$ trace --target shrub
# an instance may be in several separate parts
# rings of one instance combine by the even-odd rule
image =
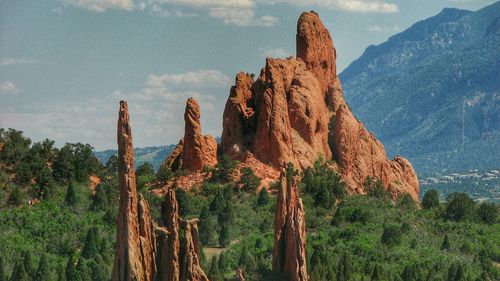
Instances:
[[[475,202],[466,194],[464,193],[453,193],[447,198],[448,204],[445,213],[445,218],[450,220],[459,221],[464,220],[471,217],[472,213],[473,214]]]
[[[439,206],[439,197],[438,192],[434,189],[429,189],[425,194],[422,201],[422,205],[424,209],[430,209],[435,208]]]
[[[384,228],[383,233],[381,238],[381,242],[386,245],[391,246],[395,246],[400,244],[402,239],[402,236],[401,227],[396,225],[385,225]]]
[[[261,179],[254,174],[253,170],[249,167],[246,167],[242,169],[241,184],[242,182],[243,186],[244,190],[254,192],[257,188],[259,185],[261,181]]]
[[[496,203],[490,203],[484,202],[482,203],[481,203],[477,211],[478,216],[481,221],[487,224],[492,224],[496,222],[498,215],[498,207],[494,204]]]

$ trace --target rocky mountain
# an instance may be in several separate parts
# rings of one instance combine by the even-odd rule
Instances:
[[[134,148],[135,161],[134,165],[137,167],[145,163],[149,163],[153,165],[154,169],[157,170],[165,159],[165,158],[169,156],[175,148],[176,145],[172,144],[171,145],[161,146],[148,147],[138,148]],[[97,151],[93,154],[99,159],[101,163],[105,164],[112,155],[118,156],[118,150],[105,150],[103,151]]]
[[[393,36],[387,41],[377,46],[369,46],[362,56],[353,62],[339,75],[342,81],[346,99],[357,117],[384,142],[390,154],[404,154],[410,159],[419,172],[495,167],[500,163],[500,73],[500,1],[475,12],[453,9],[445,9],[435,16],[417,23],[403,32]]]

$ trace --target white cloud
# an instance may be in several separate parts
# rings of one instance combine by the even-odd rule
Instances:
[[[337,10],[353,12],[370,13],[395,13],[399,11],[397,4],[387,3],[380,0],[304,0],[300,1],[292,0],[256,0],[263,4],[270,3],[287,3],[303,7],[306,6],[315,6],[327,8]]]
[[[154,14],[158,14],[164,16],[172,16],[171,10],[173,10],[177,7],[194,10],[206,13],[210,17],[222,20],[223,23],[227,25],[246,26],[272,26],[278,22],[278,18],[268,15],[258,16],[255,12],[256,2],[253,0],[152,0],[152,9]]]
[[[372,32],[388,32],[390,33],[402,31],[399,25],[387,26],[381,26],[377,24],[375,24],[370,26],[367,29],[367,31]]]
[[[18,58],[9,57],[5,58],[4,57],[1,61],[0,59],[0,65],[11,65],[28,64],[33,64],[42,63],[41,61],[35,60],[31,60],[24,58]]]
[[[290,52],[280,48],[275,48],[277,49],[260,49],[260,55],[263,57],[284,58],[294,55]]]
[[[133,0],[61,0],[62,3],[85,9],[95,12],[104,12],[111,9],[131,11],[135,9],[135,5]]]
[[[166,74],[160,75],[150,74],[147,79],[145,83],[148,87],[153,88],[157,88],[171,86],[180,86],[184,88],[213,87],[224,87],[229,85],[230,81],[229,77],[217,70],[204,70],[203,69],[196,71],[192,72],[188,72],[177,74]]]
[[[18,93],[18,89],[16,85],[13,82],[9,81],[5,81],[0,83],[0,94],[16,94]]]

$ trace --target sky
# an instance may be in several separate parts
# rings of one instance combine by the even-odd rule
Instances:
[[[184,133],[183,114],[187,98],[195,97],[201,105],[201,119],[203,134],[221,136],[223,109],[235,76],[240,71],[259,74],[267,56],[286,57],[295,54],[296,21],[302,11],[316,10],[331,34],[337,51],[337,63],[339,73],[351,62],[360,56],[368,46],[382,43],[392,35],[403,31],[416,22],[437,14],[445,7],[477,10],[496,1],[488,0],[223,0],[0,0],[0,128],[16,128],[35,141],[51,138],[60,146],[67,142],[89,143],[97,150],[116,149],[116,127],[119,100],[128,100],[135,147],[164,145],[177,143]]]

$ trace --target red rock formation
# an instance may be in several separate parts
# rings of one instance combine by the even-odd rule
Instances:
[[[256,159],[264,164],[269,164],[276,168],[281,168],[289,162],[302,169],[312,165],[319,158],[326,160],[335,160],[340,168],[340,172],[353,193],[364,193],[363,184],[367,176],[381,179],[394,198],[403,192],[411,194],[414,199],[418,200],[418,182],[417,177],[411,165],[406,159],[399,157],[389,161],[382,144],[354,117],[343,98],[341,84],[336,74],[336,53],[331,37],[316,13],[310,12],[301,14],[297,26],[297,59],[266,59],[266,65],[254,83],[250,74],[239,73],[226,105],[223,118],[222,151],[241,161],[252,158],[246,156],[249,152]]]
[[[303,281],[308,280],[306,265],[306,236],[304,207],[298,193],[297,182],[297,178],[287,179],[284,172],[282,172],[277,198],[274,226],[274,245],[272,261],[273,271],[284,273],[288,280],[295,281]]]
[[[114,261],[112,278],[114,281],[135,280],[154,280],[156,273],[156,247],[155,236],[148,203],[142,197],[137,191],[134,166],[134,155],[131,130],[127,103],[121,100],[118,121],[117,139],[118,145],[118,175],[120,190],[120,198],[117,222],[116,241],[116,252]]]
[[[189,98],[187,101],[184,117],[185,123],[185,128],[184,143],[182,168],[191,171],[201,170],[205,166],[215,166],[217,163],[217,144],[215,138],[208,136],[204,136],[201,134],[200,115],[200,108],[198,102],[193,98]]]
[[[200,265],[199,252],[199,240],[197,224],[199,220],[184,220],[179,217],[178,208],[175,192],[171,189],[167,191],[162,208],[163,227],[157,227],[158,239],[158,281],[209,281]],[[181,231],[185,236],[182,244],[180,237]]]
[[[177,170],[200,171],[206,166],[215,166],[217,163],[217,143],[214,137],[210,136],[203,136],[201,132],[200,117],[200,107],[197,101],[193,98],[189,98],[186,103],[184,118],[185,122],[185,134],[183,140],[182,138],[174,150],[164,162],[161,166],[167,168],[173,171]]]

